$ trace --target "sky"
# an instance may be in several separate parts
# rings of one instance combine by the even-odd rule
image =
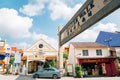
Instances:
[[[84,3],[87,0],[0,0],[0,39],[2,40],[6,40],[7,44],[7,46],[16,46],[19,48],[25,49],[32,45],[33,44],[42,37],[46,42],[50,44],[55,48],[57,49],[58,43],[58,35],[57,37],[58,31],[58,26],[61,25],[64,27],[65,25]],[[100,31],[106,31],[111,32],[120,31],[120,17],[119,19],[120,13],[120,9],[118,9],[100,21],[95,24],[85,31],[80,34],[76,37],[68,42],[67,44],[72,41],[86,42],[90,42],[90,41],[94,42],[96,39]]]

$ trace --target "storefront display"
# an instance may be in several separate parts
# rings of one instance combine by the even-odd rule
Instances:
[[[79,65],[81,65],[83,69],[82,69],[84,73],[84,76],[108,76],[117,75],[117,71],[115,67],[115,62],[114,61],[115,59],[104,58],[102,59],[78,59]]]

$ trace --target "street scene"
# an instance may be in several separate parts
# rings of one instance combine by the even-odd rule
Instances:
[[[19,0],[11,0],[13,1],[5,0],[1,0],[0,11],[0,80],[58,80],[120,80],[120,21],[120,0]]]

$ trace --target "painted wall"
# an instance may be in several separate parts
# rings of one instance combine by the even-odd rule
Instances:
[[[110,56],[109,48],[83,48],[75,49],[73,45],[70,44],[69,54],[68,59],[68,63],[72,64],[77,63],[76,57],[77,58],[105,58]],[[82,50],[88,50],[88,52],[89,56],[83,56]],[[102,50],[102,55],[99,55],[99,57],[96,53],[96,49],[97,50],[100,49]]]
[[[115,48],[117,57],[120,57],[120,47],[117,47]]]
[[[77,57],[82,58],[96,58],[109,57],[110,56],[109,49],[107,48],[83,48],[79,49],[76,49],[76,51]],[[83,56],[82,50],[88,50],[88,56]],[[96,50],[102,50],[102,55],[98,55],[96,54]]]

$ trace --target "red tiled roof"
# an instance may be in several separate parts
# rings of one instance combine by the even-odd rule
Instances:
[[[107,48],[107,46],[97,43],[93,42],[71,42],[72,45],[76,48]]]

